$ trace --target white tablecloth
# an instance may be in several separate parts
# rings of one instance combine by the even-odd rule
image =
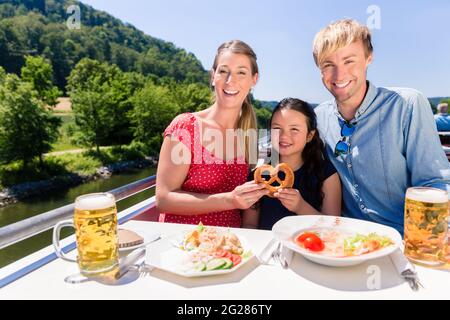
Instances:
[[[417,267],[420,279],[425,288],[415,293],[398,275],[389,257],[382,258],[351,267],[339,268],[327,267],[310,262],[296,253],[288,270],[276,265],[260,265],[255,258],[250,261],[234,272],[226,275],[196,278],[187,278],[157,269],[153,270],[150,275],[139,277],[137,273],[130,272],[115,285],[107,285],[94,281],[74,285],[65,283],[63,279],[67,276],[77,272],[77,265],[58,259],[23,277],[0,290],[0,299],[177,299],[193,299],[197,300],[208,299],[249,299],[253,300],[264,299],[442,299],[450,298],[450,271]],[[186,225],[150,222],[130,221],[120,227],[135,229],[158,230],[164,238],[186,229]],[[237,234],[245,237],[251,245],[253,253],[258,254],[268,244],[272,237],[271,231],[240,229],[233,229]],[[26,264],[45,252],[53,252],[51,246],[0,270],[1,278],[20,264]],[[148,245],[149,255],[152,247],[158,242]],[[374,279],[374,272],[379,272],[379,277]],[[74,241],[72,237],[63,241],[67,242]],[[375,288],[378,280],[381,288]]]

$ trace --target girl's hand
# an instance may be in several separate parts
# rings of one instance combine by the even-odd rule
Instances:
[[[281,203],[290,211],[298,214],[298,212],[302,211],[300,210],[304,201],[298,189],[293,188],[287,188],[283,189],[279,189],[277,193],[276,191],[274,194],[274,197],[280,200]]]
[[[265,188],[264,184],[258,184],[253,181],[250,181],[238,186],[230,193],[230,197],[234,208],[241,209],[247,209],[251,207],[255,203],[263,196],[268,194],[270,192]]]

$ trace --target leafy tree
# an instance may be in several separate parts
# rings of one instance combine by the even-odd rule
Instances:
[[[4,79],[3,83],[0,87],[0,161],[5,162],[9,162],[17,160],[22,160],[25,168],[34,157],[39,156],[42,165],[42,154],[51,150],[51,144],[56,141],[61,120],[55,117],[47,110],[42,105],[37,97],[37,93],[32,88],[31,84],[21,81],[16,75],[8,74]]]
[[[257,118],[258,128],[261,129],[268,129],[270,128],[270,124],[271,112],[265,108],[256,109],[255,107],[255,113]]]
[[[83,145],[98,147],[105,144],[109,145],[130,143],[133,138],[133,134],[130,126],[130,122],[127,116],[133,106],[130,100],[136,90],[143,88],[145,83],[145,78],[141,75],[137,73],[124,73],[117,66],[99,62],[95,60],[87,59],[82,59],[73,70],[69,77],[67,86],[72,102],[72,107],[75,117],[75,121],[77,125],[75,129],[76,142]]]
[[[121,76],[121,71],[116,67],[101,63],[95,60],[87,59],[82,59],[72,71],[68,80],[68,89],[72,103],[72,109],[74,113],[76,126],[75,140],[79,144],[91,147],[95,145],[99,152],[99,145],[106,144],[114,129],[114,120],[119,117],[117,114],[120,102],[123,99],[121,90],[114,90],[118,87],[117,78]]]
[[[173,84],[169,86],[170,89],[179,107],[180,113],[189,112],[193,112],[205,109],[209,107],[212,103],[212,93],[210,89],[205,85],[198,83],[183,83],[181,84]]]
[[[134,133],[135,142],[142,143],[148,148],[147,153],[158,151],[162,142],[162,133],[166,127],[177,113],[179,113],[179,109],[175,100],[168,87],[158,86],[148,81],[146,86],[141,90],[136,92],[132,99],[134,107],[130,112],[129,115]]]
[[[25,59],[25,66],[23,66],[21,70],[22,80],[26,81],[32,84],[33,89],[37,91],[39,97],[42,101],[51,106],[55,106],[57,103],[57,99],[62,93],[57,87],[53,85],[53,71],[52,67],[44,58],[40,57],[26,56]]]
[[[6,75],[5,71],[1,66],[0,69],[0,85],[2,85],[5,79]]]
[[[89,90],[85,91],[78,91],[71,94],[72,107],[75,117],[74,139],[77,144],[83,145],[91,147],[95,146],[99,153],[99,146],[105,142],[111,132],[113,127],[111,114],[108,107],[110,97],[108,93],[104,93],[99,90]]]

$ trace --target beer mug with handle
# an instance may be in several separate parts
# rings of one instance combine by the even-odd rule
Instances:
[[[407,257],[414,262],[429,266],[439,266],[445,264],[445,258],[447,251],[447,242],[449,203],[447,191],[442,190],[429,187],[413,187],[407,189],[405,200],[404,225],[404,236],[405,248],[404,252]]]
[[[55,225],[53,233],[53,243],[57,256],[67,261],[78,262],[81,273],[86,276],[94,276],[114,274],[118,269],[118,248],[117,225],[117,211],[114,196],[109,193],[94,193],[77,197],[74,206],[74,216],[73,220],[61,221]],[[63,252],[60,246],[60,232],[62,228],[67,226],[71,226],[75,228],[78,256],[77,260],[72,259]]]

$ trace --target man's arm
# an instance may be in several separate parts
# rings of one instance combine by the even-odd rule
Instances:
[[[450,165],[440,142],[434,118],[428,101],[422,94],[414,92],[409,98],[409,109],[410,120],[405,127],[406,147],[406,157],[408,169],[411,174],[411,184],[414,186],[427,186],[434,187],[446,190],[450,193]]]

